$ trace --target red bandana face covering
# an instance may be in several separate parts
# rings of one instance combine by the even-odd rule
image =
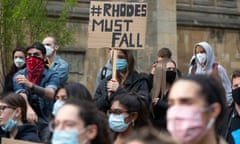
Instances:
[[[44,60],[40,58],[32,56],[26,59],[26,65],[28,73],[28,80],[31,82],[35,84],[38,84],[41,78],[42,74],[44,70]]]

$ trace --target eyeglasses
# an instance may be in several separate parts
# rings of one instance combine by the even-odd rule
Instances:
[[[15,107],[4,105],[6,106],[0,106],[0,112],[3,112],[6,108],[15,109],[17,109]]]
[[[111,109],[107,111],[107,115],[111,114],[111,113],[120,115],[121,114],[125,112],[128,113],[130,111],[127,110],[115,109]]]

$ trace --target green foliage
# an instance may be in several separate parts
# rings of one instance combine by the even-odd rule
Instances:
[[[0,0],[0,53],[1,59],[0,64],[2,72],[2,76],[6,74],[8,70],[11,65],[12,61],[11,53],[14,48],[18,46],[27,46],[36,41],[40,41],[41,42],[44,37],[49,36],[54,36],[58,41],[60,45],[65,45],[71,43],[73,39],[72,37],[74,30],[68,29],[67,25],[67,20],[69,15],[69,11],[77,4],[77,0],[66,0],[62,2],[63,4],[62,9],[59,13],[57,17],[48,17],[48,11],[47,7],[51,1],[49,0]]]

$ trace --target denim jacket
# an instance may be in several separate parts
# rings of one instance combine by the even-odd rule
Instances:
[[[26,68],[24,69],[19,71],[14,75],[13,80],[13,88],[16,93],[23,93],[27,94],[29,103],[31,105],[34,99],[38,101],[40,109],[40,117],[39,115],[37,116],[43,119],[47,122],[49,121],[49,117],[52,111],[53,104],[53,100],[43,99],[42,97],[38,96],[35,94],[31,94],[30,90],[23,85],[21,84],[17,84],[16,80],[16,76],[19,75],[25,75],[26,79],[27,77],[27,70]],[[39,83],[39,86],[46,88],[51,88],[55,90],[59,87],[59,77],[58,73],[46,68],[45,68],[41,79]]]
[[[50,70],[51,69],[59,74],[60,82],[60,84],[64,84],[68,79],[69,71],[69,64],[59,56],[56,56],[53,62],[50,66]]]

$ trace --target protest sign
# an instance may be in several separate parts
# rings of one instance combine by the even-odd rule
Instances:
[[[39,144],[41,143],[36,143],[25,141],[13,139],[6,138],[2,138],[1,141],[2,144]]]
[[[117,2],[95,1],[91,1],[90,8],[89,16],[88,35],[88,48],[102,48],[106,47],[110,48],[127,49],[144,49],[145,43],[146,28],[147,18],[147,3],[125,2]]]

